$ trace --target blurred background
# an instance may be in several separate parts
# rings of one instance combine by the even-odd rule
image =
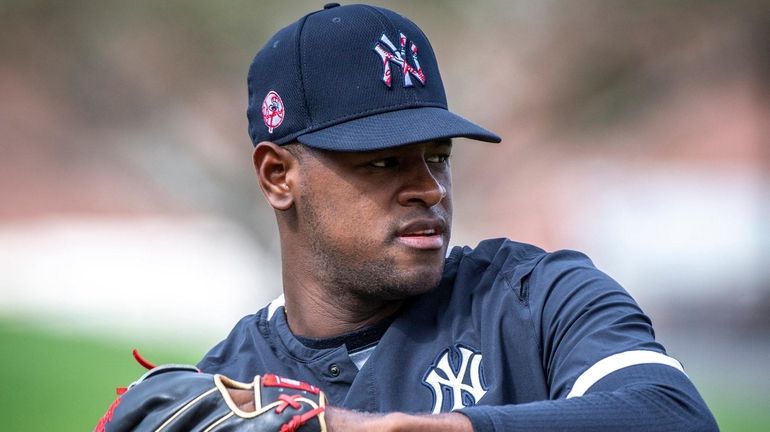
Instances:
[[[114,397],[114,387],[126,385],[142,372],[129,353],[136,346],[154,363],[195,362],[244,315],[253,313],[280,293],[279,251],[273,216],[253,178],[245,115],[245,74],[253,54],[277,30],[322,5],[322,1],[88,1],[0,0],[0,401],[0,415],[11,430],[90,430]],[[501,134],[502,145],[457,141],[453,157],[455,212],[454,244],[474,245],[483,238],[504,236],[550,249],[579,249],[625,286],[653,319],[658,337],[685,366],[726,431],[770,431],[770,87],[770,2],[766,1],[501,1],[413,1],[373,2],[412,17],[429,36],[439,59],[451,109]]]

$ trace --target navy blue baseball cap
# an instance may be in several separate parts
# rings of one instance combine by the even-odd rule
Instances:
[[[414,23],[393,11],[367,5],[340,5],[334,3],[325,5],[323,10],[311,13],[277,32],[255,56],[247,76],[249,133],[253,143],[268,141],[281,145],[297,141],[310,147],[338,151],[361,151],[381,149],[419,142],[461,137],[490,142],[501,142],[497,135],[448,111],[446,97],[435,56],[427,37]]]

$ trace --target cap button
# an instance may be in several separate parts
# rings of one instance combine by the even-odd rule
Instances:
[[[339,3],[328,3],[323,6],[324,9],[331,9],[337,7],[341,6],[340,5]]]

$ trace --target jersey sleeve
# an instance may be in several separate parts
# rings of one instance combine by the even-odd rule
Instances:
[[[656,341],[651,321],[627,292],[614,280],[597,269],[585,255],[571,251],[561,251],[545,256],[522,283],[526,285],[533,324],[541,347],[543,369],[546,373],[551,399],[582,395],[591,385],[610,373],[618,366],[651,363],[665,364],[680,369],[678,362],[667,356],[664,347]]]
[[[678,362],[667,355],[663,346],[655,340],[651,322],[629,294],[614,280],[597,269],[585,255],[570,251],[561,251],[544,256],[521,281],[522,291],[526,295],[549,389],[549,400],[517,405],[469,407],[460,411],[470,418],[476,431],[535,431],[544,430],[599,431],[710,431],[718,429],[711,413]]]

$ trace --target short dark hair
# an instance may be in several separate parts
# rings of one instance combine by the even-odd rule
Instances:
[[[305,145],[295,141],[291,143],[281,146],[290,153],[297,159],[301,161],[310,153],[314,150],[309,147],[305,146]]]

